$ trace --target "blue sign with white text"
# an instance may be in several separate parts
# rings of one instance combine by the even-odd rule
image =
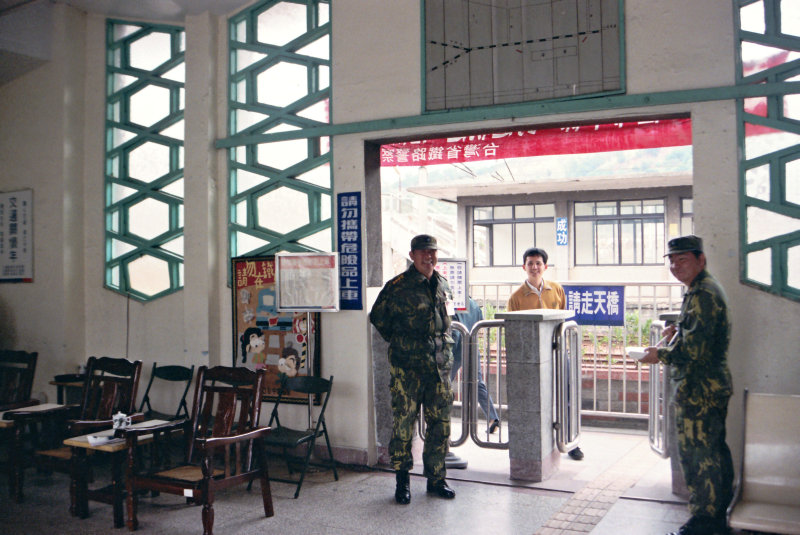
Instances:
[[[579,286],[563,285],[567,301],[566,309],[571,310],[575,313],[574,320],[580,325],[600,325],[623,326],[625,321],[624,314],[624,286]]]
[[[361,192],[351,192],[338,194],[337,204],[338,216],[338,246],[340,269],[340,309],[347,310],[359,310],[363,309],[361,286],[362,245],[361,236]]]
[[[556,218],[556,245],[562,245],[564,246],[568,245],[568,227],[567,218],[563,217],[558,217],[560,218]]]

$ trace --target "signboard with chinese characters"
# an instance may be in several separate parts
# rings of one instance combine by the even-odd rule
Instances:
[[[278,296],[277,306],[279,311],[299,311],[309,312],[313,311],[330,312],[339,310],[339,276],[338,253],[296,253],[280,252],[275,255]]]
[[[583,286],[563,285],[567,300],[566,309],[574,311],[575,315],[573,319],[580,325],[623,326],[625,321],[624,314],[624,286]]]
[[[556,245],[560,246],[564,246],[568,245],[568,222],[566,217],[557,217],[556,220]]]
[[[337,236],[340,268],[340,308],[344,310],[363,310],[362,293],[362,281],[361,277],[362,267],[361,212],[361,192],[350,192],[348,193],[339,193],[337,205],[338,217],[338,232]]]
[[[33,218],[32,190],[23,190],[15,192],[0,193],[0,282],[33,282]]]
[[[320,330],[320,314],[304,312],[280,312],[277,307],[275,256],[262,256],[258,257],[240,257],[232,259],[232,277],[233,365],[256,369],[265,368],[267,375],[264,400],[273,401],[277,398],[280,376],[319,375],[320,365],[319,350]],[[308,403],[306,395],[292,393],[291,402]]]
[[[435,268],[439,273],[447,279],[453,294],[454,302],[454,307],[456,311],[463,311],[467,310],[468,285],[467,274],[467,261],[462,259],[440,259]]]

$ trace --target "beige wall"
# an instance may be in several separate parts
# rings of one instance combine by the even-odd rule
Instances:
[[[40,351],[40,365],[34,390],[56,394],[47,382],[54,374],[72,370],[90,354],[124,355],[144,360],[148,367],[153,361],[198,364],[231,362],[230,299],[227,283],[226,172],[224,151],[213,150],[213,140],[225,136],[226,21],[202,15],[187,19],[186,166],[186,290],[144,305],[102,288],[103,272],[102,164],[104,19],[55,6],[54,60],[0,88],[0,191],[34,188],[35,281],[31,284],[0,284],[0,345]],[[461,130],[587,120],[608,121],[643,115],[689,113],[693,122],[695,230],[706,239],[710,267],[728,290],[735,318],[730,360],[738,393],[731,407],[730,432],[738,437],[741,388],[797,394],[800,363],[797,354],[796,320],[800,304],[742,286],[738,281],[738,217],[736,125],[733,101],[535,117],[457,125]],[[420,111],[420,25],[418,0],[337,0],[332,4],[334,123],[417,115]],[[628,93],[729,85],[734,83],[730,2],[627,0],[626,9]],[[329,412],[334,444],[350,453],[353,460],[375,459],[372,404],[373,391],[386,385],[372,385],[367,309],[325,314],[322,326],[322,374],[335,376],[334,396]],[[452,125],[335,136],[333,140],[335,192],[367,191],[364,143],[371,140],[452,131]],[[365,272],[372,268],[381,251],[367,250]],[[364,229],[365,244],[372,228]]]

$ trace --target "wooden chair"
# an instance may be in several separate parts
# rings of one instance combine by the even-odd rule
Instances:
[[[127,523],[130,530],[138,529],[137,513],[139,494],[145,490],[163,492],[185,496],[193,502],[202,505],[202,519],[204,534],[211,535],[213,531],[215,494],[219,490],[260,479],[265,517],[274,515],[266,463],[263,454],[263,439],[271,430],[267,427],[258,427],[265,376],[264,369],[255,372],[242,367],[203,366],[198,369],[191,419],[140,429],[117,430],[117,434],[126,437],[128,452],[128,464],[126,476]],[[137,448],[139,437],[151,435],[153,441],[168,440],[173,431],[182,428],[185,445],[185,456],[182,463],[170,468],[153,468],[151,463],[143,462]]]
[[[291,377],[283,376],[278,397],[273,408],[268,425],[273,429],[270,435],[266,437],[264,442],[268,447],[279,448],[285,457],[290,476],[294,471],[291,464],[300,465],[299,477],[293,479],[272,477],[272,480],[290,483],[296,485],[294,499],[298,497],[307,470],[309,465],[331,468],[335,478],[338,482],[338,475],[325,420],[325,413],[333,381],[333,376],[328,379],[310,376],[299,376]],[[285,406],[284,401],[291,392],[303,393],[312,396],[323,396],[320,409],[315,426],[302,429],[295,429],[281,425],[279,414],[279,410]],[[313,463],[309,460],[315,449],[316,439],[323,436],[327,445],[328,461]],[[305,451],[302,457],[292,456],[289,451],[305,445]]]
[[[782,534],[800,534],[800,436],[800,395],[786,395],[751,393],[744,391],[745,417],[743,431],[743,453],[741,466],[734,497],[727,511],[729,526],[734,529]]]
[[[8,410],[26,407],[38,404],[38,400],[31,399],[31,394],[38,356],[38,352],[29,352],[14,350],[0,350],[0,412]]]
[[[98,357],[92,356],[87,361],[81,404],[72,411],[61,430],[53,433],[49,439],[49,445],[35,452],[37,466],[49,470],[70,473],[72,469],[72,448],[63,445],[63,439],[113,427],[112,416],[119,411],[131,416],[136,410],[135,403],[142,366],[142,360],[132,361],[124,358]],[[144,418],[139,414],[134,419],[139,422]]]
[[[169,365],[159,366],[154,362],[149,382],[138,411],[144,413],[146,419],[151,419],[172,420],[190,417],[186,399],[194,373],[194,364],[190,367],[175,365]],[[150,394],[151,389],[154,383],[155,379],[172,383],[186,383],[176,411],[174,413],[161,412],[153,409],[151,405]]]

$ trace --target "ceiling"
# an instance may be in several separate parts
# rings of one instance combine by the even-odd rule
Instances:
[[[52,4],[66,4],[85,12],[101,14],[113,18],[182,24],[187,17],[206,12],[221,16],[231,15],[257,0],[0,0],[0,86],[50,61],[50,36],[52,32],[52,21],[51,14]]]
[[[136,18],[166,22],[182,22],[187,15],[195,15],[208,11],[216,15],[231,14],[240,8],[253,2],[255,0],[54,0],[54,3],[66,4],[87,12],[103,14],[111,17]],[[0,0],[0,16],[12,10],[39,0]]]

